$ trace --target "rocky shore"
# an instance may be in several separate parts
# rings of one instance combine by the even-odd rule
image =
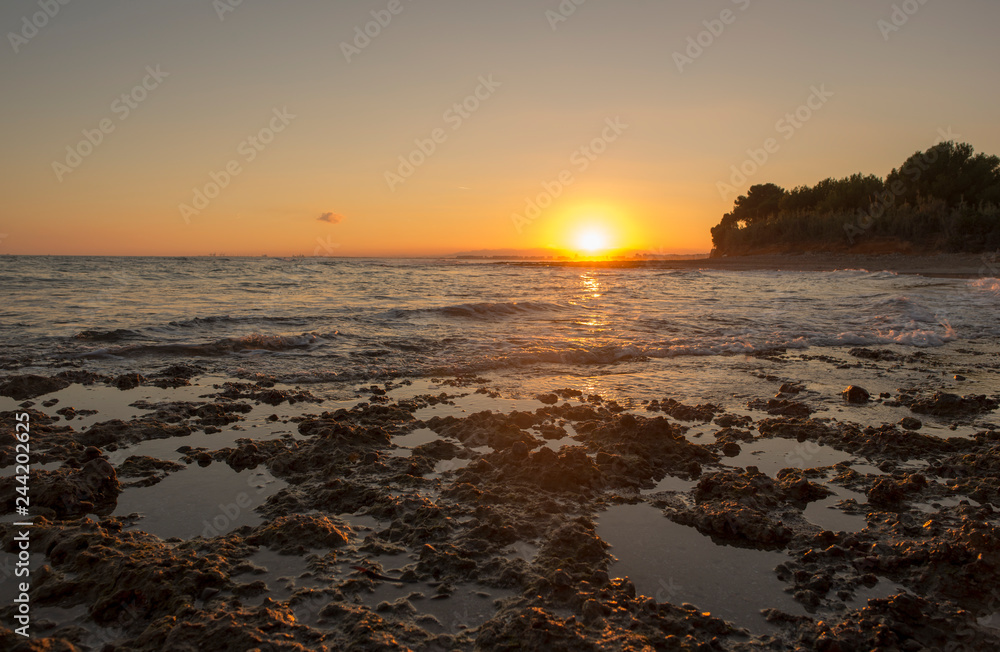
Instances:
[[[0,415],[0,503],[8,517],[0,526],[0,547],[15,554],[14,419],[27,413],[32,427],[32,640],[12,632],[13,605],[3,603],[0,648],[12,650],[645,650],[1000,650],[1000,428],[992,424],[1000,396],[902,389],[821,397],[795,378],[768,377],[776,392],[729,404],[686,404],[671,397],[627,402],[565,386],[522,401],[518,410],[461,410],[454,406],[499,400],[503,393],[484,378],[437,379],[435,393],[416,393],[406,381],[360,388],[350,406],[328,409],[316,390],[258,382],[219,382],[199,394],[128,402],[131,413],[106,414],[50,397],[77,389],[126,393],[145,387],[180,393],[199,381],[200,369],[180,366],[115,378],[73,369],[52,376],[12,375],[0,381],[0,393],[20,403]],[[641,503],[656,509],[654,516],[700,533],[706,548],[776,552],[784,560],[767,571],[796,608],[777,608],[761,595],[758,621],[748,628],[679,595],[646,595],[615,571],[615,549],[597,533],[602,514],[615,506]],[[147,530],[157,505],[170,512],[172,479],[196,476],[262,479],[208,499],[219,508],[212,518],[181,514],[199,536],[160,536]],[[851,359],[887,372],[902,361],[891,352],[856,348]],[[873,425],[854,410],[905,410],[905,418]],[[813,516],[818,506],[856,528],[824,528]],[[964,428],[968,436],[926,432],[925,422]],[[122,513],[123,500],[140,494],[148,502],[137,513]],[[832,400],[845,406],[837,419],[822,411]],[[755,449],[783,451],[750,465]],[[8,563],[1,587],[13,588]]]

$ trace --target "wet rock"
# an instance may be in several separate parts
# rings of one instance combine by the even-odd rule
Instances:
[[[918,398],[906,402],[911,411],[920,414],[926,414],[939,417],[971,417],[994,410],[1000,405],[1000,401],[994,398],[989,398],[984,395],[959,396],[954,394],[938,392],[930,397]],[[900,400],[903,401],[906,395],[902,395]]]
[[[536,401],[537,400],[544,404],[548,405],[552,405],[558,402],[559,398],[556,394],[552,393],[547,394],[541,394],[536,397]]]
[[[852,356],[862,359],[868,360],[885,361],[895,361],[901,358],[893,352],[886,349],[876,350],[858,347],[850,349],[848,353]]]
[[[729,457],[734,457],[738,456],[741,452],[741,447],[734,442],[728,442],[723,445],[722,450],[723,454]]]
[[[716,440],[720,443],[737,442],[752,442],[755,438],[753,433],[747,430],[743,430],[727,427],[715,433]]]
[[[906,593],[901,593],[889,597],[869,600],[865,608],[847,612],[841,618],[818,621],[796,621],[799,632],[797,642],[803,649],[830,650],[872,650],[876,649],[969,651],[995,649],[1000,642],[996,631],[979,625],[973,615],[946,602],[937,602]]]
[[[112,384],[120,390],[131,390],[146,382],[146,378],[140,374],[136,373],[122,374],[112,380]]]
[[[710,404],[706,404],[695,406],[688,406],[670,397],[658,402],[654,400],[646,408],[651,411],[662,411],[668,414],[674,418],[681,421],[701,421],[705,422],[710,421],[719,413],[723,411],[718,405]]]
[[[902,432],[895,425],[861,428],[853,424],[801,419],[765,419],[758,423],[758,429],[763,437],[781,437],[803,441],[813,441],[854,454],[868,457],[875,460],[903,460],[951,454],[971,448],[975,443],[957,438],[944,439],[912,432]]]
[[[6,378],[0,385],[0,396],[7,396],[19,401],[33,398],[64,389],[70,385],[69,381],[58,377],[52,378],[34,375],[21,375]]]
[[[55,376],[72,383],[88,386],[98,383],[108,382],[111,379],[107,376],[80,369],[73,369],[60,372]]]
[[[841,392],[844,401],[850,404],[863,404],[869,402],[870,398],[870,393],[862,387],[851,385]]]
[[[528,455],[523,455],[528,447],[517,449],[512,446],[509,453],[504,455],[494,454],[488,457],[496,462],[488,467],[473,466],[459,471],[457,481],[471,483],[475,485],[498,484],[508,487],[516,485],[527,485],[554,492],[587,492],[598,489],[602,484],[602,471],[581,447],[565,447],[558,453],[544,447]]]
[[[762,399],[755,399],[747,403],[748,408],[756,410],[762,410],[772,415],[777,415],[799,417],[804,417],[810,415],[813,411],[811,408],[803,403],[786,399],[777,399],[773,398],[766,401]]]
[[[72,427],[65,425],[57,425],[58,419],[36,410],[26,408],[21,410],[0,412],[0,466],[8,466],[15,463],[18,451],[16,447],[19,442],[15,436],[16,426],[24,421],[18,419],[18,415],[27,414],[30,427],[30,438],[31,462],[36,463],[43,463],[55,461],[65,461],[81,456],[85,447],[75,440],[76,433]]]
[[[30,482],[31,512],[57,518],[73,518],[87,513],[108,514],[113,511],[122,488],[114,468],[108,461],[102,458],[94,458],[83,464],[81,468],[63,467],[54,471],[37,471],[32,474]],[[0,478],[0,503],[7,512],[14,512],[18,484],[15,477]]]
[[[580,437],[591,451],[617,456],[609,459],[610,463],[601,467],[609,487],[633,487],[647,479],[661,478],[668,473],[689,475],[693,466],[718,461],[718,455],[704,447],[692,444],[684,436],[680,427],[661,417],[653,418],[633,417],[634,421],[606,419],[587,428],[583,423],[577,429]]]
[[[147,456],[130,456],[116,468],[118,476],[124,478],[141,478],[141,482],[131,483],[136,486],[148,486],[157,482],[170,473],[182,470],[186,467],[181,464],[166,460],[161,460]]]
[[[249,383],[226,382],[221,387],[222,391],[219,395],[226,398],[252,400],[257,402],[275,406],[285,402],[292,404],[303,402],[319,403],[323,401],[307,391],[297,389],[285,390],[279,390],[263,382]]]
[[[899,425],[906,430],[912,431],[916,431],[922,428],[923,424],[920,420],[912,417],[904,417],[899,421]]]
[[[751,425],[754,421],[748,416],[740,416],[729,414],[723,414],[723,415],[716,417],[713,422],[723,428],[745,428]]]
[[[227,448],[221,449],[212,458],[223,460],[234,470],[238,472],[248,469],[254,469],[270,460],[274,459],[286,451],[294,451],[297,447],[297,443],[280,440],[250,441],[252,440],[240,439],[236,449]]]
[[[105,448],[112,446],[124,446],[152,439],[163,439],[190,435],[192,431],[190,427],[181,425],[171,425],[148,419],[140,419],[126,422],[118,419],[95,424],[85,431],[76,435],[76,440],[84,445]]]
[[[523,430],[515,420],[507,416],[490,412],[478,412],[461,419],[452,416],[442,417],[434,417],[426,421],[426,426],[441,435],[454,437],[470,447],[488,446],[496,450],[507,450],[517,441],[521,441],[530,449],[536,448],[539,444],[535,437]]]
[[[351,530],[347,524],[335,518],[297,514],[280,517],[269,523],[257,527],[246,539],[251,545],[262,545],[281,552],[296,553],[308,549],[325,550],[342,547],[348,543]]]

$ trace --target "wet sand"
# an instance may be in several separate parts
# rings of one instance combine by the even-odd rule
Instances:
[[[680,387],[615,391],[613,376],[531,390],[483,377],[424,379],[357,388],[344,396],[319,385],[299,387],[212,377],[184,365],[111,378],[72,369],[46,376],[9,376],[0,383],[5,440],[0,441],[0,543],[6,553],[16,552],[13,424],[17,414],[29,414],[32,434],[32,635],[57,649],[466,650],[983,650],[1000,648],[1000,460],[996,350],[972,345],[928,353],[904,347],[778,351],[743,358],[743,393],[715,403],[690,400]],[[15,590],[8,553],[0,588],[4,627],[13,622]],[[0,647],[35,650],[9,629],[0,629]],[[866,387],[862,390],[840,395],[848,382]]]

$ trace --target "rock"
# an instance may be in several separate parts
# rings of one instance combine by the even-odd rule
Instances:
[[[862,387],[851,385],[842,391],[842,396],[847,403],[852,404],[862,404],[867,403],[870,399],[870,393]]]
[[[889,477],[879,477],[867,492],[869,504],[877,507],[896,508],[906,500],[906,493],[902,484]]]
[[[19,401],[36,397],[64,389],[72,383],[60,378],[51,378],[34,375],[22,375],[7,378],[0,386],[0,396],[7,396]]]
[[[722,453],[728,457],[734,457],[738,456],[741,452],[741,447],[734,442],[728,442],[723,445],[722,449]]]
[[[848,353],[852,356],[857,358],[870,360],[893,361],[898,360],[900,357],[891,351],[883,349],[881,350],[875,350],[863,348],[852,348]]]
[[[980,395],[959,396],[954,394],[938,392],[932,396],[914,400],[909,405],[911,412],[941,417],[971,417],[986,412],[994,410],[1000,405],[1000,400]]]
[[[552,405],[558,402],[558,396],[552,393],[542,394],[536,396],[536,400],[537,400],[544,404],[548,405]]]
[[[899,425],[906,430],[913,431],[921,429],[923,424],[920,420],[913,417],[904,417],[899,421]]]
[[[79,468],[66,466],[54,471],[34,471],[31,480],[31,509],[58,518],[74,518],[89,513],[109,514],[113,511],[122,488],[114,468],[106,459],[98,457],[88,461]],[[9,512],[14,510],[17,484],[14,477],[0,478],[0,504]]]
[[[133,373],[131,374],[124,374],[117,377],[111,382],[120,390],[128,390],[133,389],[146,382],[146,378],[138,373]]]
[[[350,528],[338,519],[319,516],[295,514],[290,516],[282,516],[269,523],[257,527],[252,534],[247,537],[247,542],[256,545],[264,545],[278,551],[297,552],[301,549],[316,549],[325,550],[345,546],[349,539]]]
[[[777,399],[773,398],[766,401],[759,399],[755,399],[747,403],[747,407],[751,409],[764,410],[769,414],[779,416],[802,417],[807,417],[812,413],[812,409],[803,403],[786,399]]]

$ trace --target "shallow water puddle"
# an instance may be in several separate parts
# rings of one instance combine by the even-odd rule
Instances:
[[[627,576],[635,585],[638,593],[677,605],[688,602],[719,617],[755,632],[764,632],[772,630],[759,612],[765,608],[777,608],[788,613],[805,615],[804,609],[782,590],[786,587],[777,577],[773,569],[789,559],[784,553],[717,545],[693,528],[673,523],[657,509],[644,503],[633,505],[615,505],[597,517],[597,535],[612,546],[611,553],[619,560],[608,569],[612,576]]]
[[[477,627],[491,618],[496,612],[495,600],[512,596],[515,592],[465,584],[457,585],[453,593],[445,597],[439,597],[436,587],[423,583],[405,584],[382,582],[376,585],[374,591],[361,593],[362,602],[376,611],[392,611],[393,607],[387,604],[405,600],[409,605],[398,603],[398,613],[403,616],[411,615],[418,620],[423,616],[431,616],[438,621],[436,627],[431,620],[420,623],[425,627],[455,634]]]
[[[912,507],[928,514],[935,514],[943,508],[958,506],[964,501],[972,506],[977,507],[981,505],[977,500],[964,496],[948,496],[928,502],[916,502],[912,503]]]
[[[861,586],[854,590],[854,597],[844,603],[853,609],[860,609],[868,606],[868,601],[872,599],[879,599],[888,597],[901,592],[906,592],[905,587],[893,581],[883,578],[879,578],[878,582],[872,587]]]
[[[852,491],[838,485],[825,482],[824,486],[834,492],[834,495],[809,503],[803,511],[804,518],[810,522],[826,530],[834,531],[855,532],[863,530],[867,525],[866,516],[846,513],[836,506],[842,500],[853,499],[860,504],[867,504],[867,496],[863,493]]]
[[[809,441],[803,442],[782,438],[773,438],[741,443],[741,453],[734,457],[723,459],[728,466],[739,467],[756,466],[761,472],[773,477],[780,470],[786,468],[795,468],[804,469],[834,465],[852,459],[851,455],[828,446]]]
[[[279,601],[287,600],[295,591],[308,588],[312,589],[324,587],[331,583],[313,575],[309,569],[307,558],[299,555],[284,555],[266,548],[261,548],[246,560],[265,569],[265,573],[255,574],[246,579],[250,581],[263,580],[269,589],[266,593],[244,600],[248,604],[256,606],[262,603],[266,597]]]
[[[691,490],[697,485],[697,481],[686,480],[668,474],[656,484],[653,488],[640,491],[644,495],[654,494],[664,492],[686,492]]]
[[[360,533],[361,532],[376,531],[382,527],[381,521],[373,516],[365,514],[339,514],[338,517],[348,523],[351,527],[353,531]]]
[[[416,410],[413,414],[414,418],[420,420],[427,420],[435,416],[443,417],[452,416],[459,418],[483,411],[491,411],[507,414],[514,411],[534,412],[537,408],[546,407],[540,401],[533,399],[496,398],[480,393],[471,393],[465,396],[460,396],[450,399],[454,404],[440,403]],[[444,391],[448,393],[465,393],[468,389],[438,388],[437,392]]]
[[[169,475],[158,483],[149,487],[127,489],[120,495],[114,515],[121,516],[136,512],[145,516],[133,527],[163,538],[177,537],[188,538],[199,536],[212,537],[227,533],[243,525],[257,526],[263,519],[252,510],[288,484],[260,469],[236,472],[226,465],[214,464],[208,467],[191,467]]]
[[[185,401],[204,402],[197,397],[211,388],[199,385],[165,389],[149,385],[142,385],[129,390],[124,390],[104,385],[94,385],[88,386],[73,384],[67,388],[41,396],[33,400],[34,408],[52,416],[60,417],[60,424],[68,424],[78,431],[84,430],[94,424],[114,419],[127,420],[147,414],[152,411],[129,406],[137,401],[144,400],[152,403]],[[56,411],[68,407],[79,409],[97,410],[95,415],[77,416],[70,420],[63,419]],[[41,404],[55,398],[59,402],[49,408]],[[15,409],[14,407],[6,408],[0,403],[1,409]],[[14,400],[3,398],[3,402]]]
[[[406,448],[410,449],[444,438],[429,428],[419,428],[404,435],[400,435],[394,436],[392,440],[394,444],[402,448]]]
[[[62,467],[63,463],[62,461],[56,461],[42,464],[30,464],[29,467],[30,473],[41,471],[53,471]],[[17,466],[13,464],[5,467],[0,467],[0,478],[16,476]]]

